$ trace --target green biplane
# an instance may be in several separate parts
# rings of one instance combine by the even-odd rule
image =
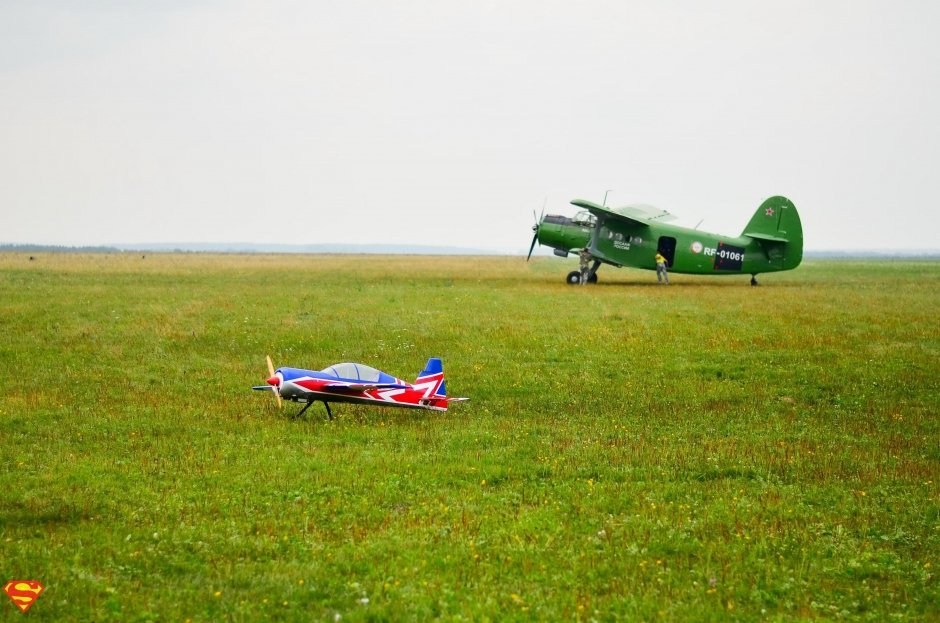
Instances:
[[[730,275],[751,274],[751,285],[757,285],[757,274],[794,269],[801,263],[803,242],[801,221],[793,203],[785,197],[775,196],[763,202],[739,236],[724,236],[669,224],[675,218],[667,212],[643,205],[631,205],[619,208],[611,208],[581,199],[571,201],[572,205],[582,208],[573,218],[551,214],[542,216],[533,227],[534,234],[527,261],[537,243],[554,248],[554,254],[563,257],[586,248],[591,258],[586,282],[597,283],[597,269],[603,264],[656,270],[656,253],[665,256],[669,272],[689,274]],[[581,271],[571,271],[566,278],[568,284],[579,284],[582,279]]]

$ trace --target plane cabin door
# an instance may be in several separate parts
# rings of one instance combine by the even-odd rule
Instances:
[[[665,236],[659,238],[657,251],[666,258],[668,263],[667,266],[671,268],[674,263],[674,258],[676,246],[676,238]]]

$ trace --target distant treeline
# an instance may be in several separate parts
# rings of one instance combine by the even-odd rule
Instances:
[[[233,243],[226,244],[216,243],[153,243],[151,244],[108,246],[78,246],[23,244],[0,244],[0,252],[41,253],[134,253],[144,252],[163,253],[284,253],[317,254],[447,255],[520,255],[524,252],[499,251],[450,247],[395,245],[341,245],[337,244],[305,245],[292,245]],[[804,252],[804,258],[811,259],[940,259],[940,250],[810,250]]]
[[[106,246],[82,246],[78,247],[74,246],[52,245],[20,244],[0,244],[0,252],[22,252],[37,253],[41,252],[50,253],[110,253],[121,252],[119,248]]]
[[[8,244],[0,244],[0,252],[57,253],[108,253],[141,252],[164,253],[276,253],[309,254],[344,254],[421,255],[492,255],[513,254],[487,250],[460,248],[456,247],[382,244],[366,245],[320,244],[312,245],[229,243],[144,243],[135,245],[85,246],[72,246],[25,244]]]
[[[940,251],[934,250],[872,250],[868,251],[862,250],[830,250],[828,251],[804,251],[804,258],[813,259],[935,259],[940,257]]]

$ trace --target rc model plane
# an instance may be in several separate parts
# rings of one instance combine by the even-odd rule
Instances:
[[[584,209],[573,218],[551,214],[539,218],[533,228],[535,233],[528,255],[529,259],[536,243],[551,247],[560,258],[587,248],[592,260],[588,277],[588,283],[597,283],[596,273],[601,264],[656,270],[655,258],[657,251],[666,258],[670,272],[694,274],[730,275],[751,274],[751,285],[757,285],[756,274],[794,269],[802,262],[803,238],[801,222],[794,204],[783,196],[774,196],[763,202],[739,236],[725,236],[669,224],[675,218],[667,212],[643,205],[631,205],[619,208],[612,208],[581,199],[572,200],[571,204]],[[580,283],[580,271],[571,271],[565,280],[570,284]]]
[[[465,401],[469,398],[446,396],[444,373],[441,358],[430,358],[424,369],[412,384],[369,366],[358,363],[337,363],[319,371],[286,367],[274,368],[271,358],[267,356],[267,363],[270,376],[266,381],[267,385],[252,387],[256,390],[273,391],[280,406],[282,399],[306,404],[296,416],[300,416],[315,402],[323,402],[330,420],[332,415],[329,403],[355,403],[376,406],[411,408],[446,411],[450,403]]]

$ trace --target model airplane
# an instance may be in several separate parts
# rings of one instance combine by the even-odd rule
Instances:
[[[282,399],[306,404],[296,416],[302,415],[315,401],[323,403],[331,420],[332,414],[329,403],[355,403],[379,406],[428,409],[438,411],[446,411],[449,404],[469,400],[462,397],[447,397],[442,361],[438,358],[430,358],[414,383],[409,383],[371,367],[357,363],[338,363],[319,371],[282,367],[275,370],[271,358],[267,356],[267,363],[270,376],[267,380],[267,385],[252,387],[256,390],[273,391],[280,406]]]
[[[566,257],[569,253],[587,249],[592,260],[587,279],[591,284],[597,281],[596,271],[602,263],[656,270],[655,257],[657,252],[666,258],[669,271],[675,273],[725,275],[751,274],[751,285],[757,285],[756,274],[789,270],[797,267],[801,263],[803,242],[801,221],[793,203],[785,197],[775,196],[763,201],[740,236],[724,236],[669,224],[674,218],[668,212],[641,205],[611,208],[581,199],[575,199],[570,203],[584,209],[573,218],[549,214],[537,221],[528,258],[537,243],[552,247],[557,256]],[[567,274],[568,284],[578,284],[582,278],[579,270]]]

